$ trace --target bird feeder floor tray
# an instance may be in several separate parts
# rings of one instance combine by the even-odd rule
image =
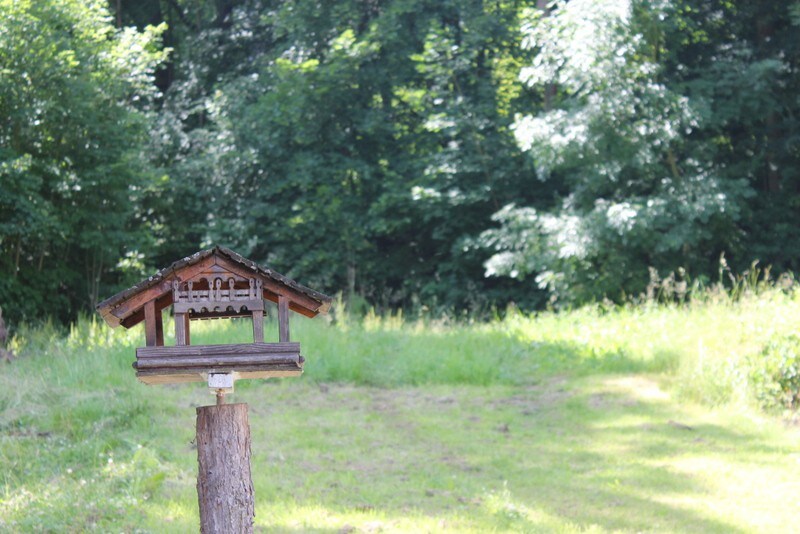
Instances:
[[[298,376],[302,374],[304,359],[299,353],[299,343],[284,342],[282,343],[260,343],[217,345],[172,346],[168,347],[160,346],[141,347],[137,349],[137,360],[134,364],[139,381],[149,384],[160,384],[205,381],[208,373],[236,373],[237,378],[264,378]]]

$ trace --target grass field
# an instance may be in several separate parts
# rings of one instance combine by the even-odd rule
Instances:
[[[589,307],[566,313],[530,316],[514,313],[494,322],[405,321],[397,316],[350,321],[300,320],[293,323],[293,337],[301,342],[307,362],[303,378],[240,382],[230,401],[249,403],[258,532],[790,532],[800,514],[800,429],[784,414],[763,414],[758,408],[749,376],[765,345],[794,331],[800,322],[800,300],[773,290],[734,302],[722,296],[687,306]],[[143,332],[116,332],[89,319],[65,334],[46,328],[19,331],[15,343],[22,356],[0,373],[0,532],[196,532],[198,521],[195,486],[194,407],[214,402],[204,385],[149,387],[138,383],[130,366]],[[194,343],[246,342],[250,325],[209,322],[192,332]]]

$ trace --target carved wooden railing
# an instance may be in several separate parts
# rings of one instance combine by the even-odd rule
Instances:
[[[220,277],[212,280],[207,280],[208,289],[202,289],[194,290],[194,281],[183,282],[173,281],[173,303],[218,303],[257,300],[262,299],[262,286],[263,282],[259,279],[248,279],[249,288],[235,289],[235,281],[232,277],[227,280],[227,287],[223,287],[223,281]]]

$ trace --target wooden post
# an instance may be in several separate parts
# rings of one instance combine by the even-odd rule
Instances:
[[[177,346],[182,346],[187,345],[187,314],[183,313],[174,313],[175,333],[175,342]]]
[[[246,404],[221,404],[223,405],[197,407],[196,439],[199,466],[197,487],[200,516],[200,529],[202,534],[231,533],[252,533],[254,516],[254,492],[250,469],[251,441]]]
[[[185,344],[187,345],[191,345],[190,336],[190,321],[189,314],[185,314],[184,317],[184,326]]]
[[[163,321],[163,314],[161,310],[155,309],[155,318],[156,340],[156,346],[164,346]]]
[[[279,333],[279,342],[290,342],[289,319],[289,302],[288,298],[282,295],[279,295],[278,300],[278,311]]]
[[[254,310],[252,313],[253,329],[253,333],[254,343],[264,343],[264,321],[263,317],[264,313],[263,310]]]
[[[157,330],[156,321],[155,300],[150,300],[144,304],[145,330],[146,346],[157,346]]]

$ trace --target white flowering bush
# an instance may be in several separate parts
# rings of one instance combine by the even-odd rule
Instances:
[[[660,81],[658,26],[668,14],[669,4],[640,4],[633,2],[576,0],[556,3],[552,12],[530,10],[523,44],[535,53],[532,63],[521,70],[520,79],[545,98],[545,109],[536,115],[518,115],[513,128],[518,145],[534,160],[537,180],[552,182],[561,193],[547,210],[509,205],[494,215],[499,227],[484,231],[479,241],[494,253],[485,265],[487,276],[531,277],[556,300],[572,302],[642,293],[647,284],[649,266],[665,273],[704,261],[712,247],[721,250],[737,236],[733,225],[740,217],[741,200],[749,194],[745,180],[722,179],[704,156],[702,143],[688,143],[688,137],[701,126],[706,103],[700,98],[692,100]]]

